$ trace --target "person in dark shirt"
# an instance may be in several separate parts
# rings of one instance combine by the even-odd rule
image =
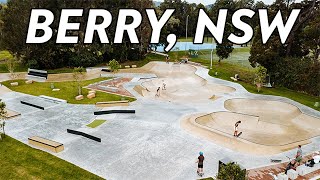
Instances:
[[[198,168],[197,171],[198,175],[202,176],[204,174],[203,171],[203,164],[205,157],[204,159],[203,152],[200,152],[199,155],[198,159],[196,163],[198,164]]]

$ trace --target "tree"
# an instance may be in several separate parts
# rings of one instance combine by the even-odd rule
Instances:
[[[0,48],[8,51],[26,64],[31,64],[41,69],[50,69],[68,66],[73,67],[78,67],[80,62],[83,67],[96,65],[103,61],[103,57],[110,60],[114,58],[123,61],[133,57],[130,53],[131,48],[137,49],[137,51],[139,59],[143,58],[147,50],[149,43],[149,39],[151,32],[151,28],[145,10],[152,7],[152,1],[148,0],[129,0],[125,1],[113,0],[104,1],[100,0],[80,1],[52,0],[46,0],[42,1],[36,0],[9,0],[7,6],[0,15],[1,16],[0,25]],[[122,44],[105,44],[101,43],[97,32],[94,33],[93,44],[84,44],[84,37],[87,25],[89,10],[94,8],[105,9],[111,12],[113,16],[113,21],[106,32],[110,41],[114,39],[117,24],[118,12],[120,8],[132,8],[141,11],[142,17],[142,23],[136,30],[138,38],[141,42],[140,44],[132,44],[129,40],[129,36],[125,33]],[[49,9],[55,16],[54,21],[50,26],[53,32],[52,37],[48,42],[41,44],[26,44],[25,39],[27,35],[31,9]],[[79,37],[78,43],[72,44],[56,44],[57,35],[59,27],[61,9],[84,9],[83,16],[79,17],[69,17],[69,23],[80,23],[79,30],[68,30],[66,34]],[[103,17],[97,17],[97,24],[102,23]],[[44,31],[37,31],[37,36],[42,36]],[[40,16],[39,21],[42,22],[46,19]]]
[[[6,67],[9,72],[9,77],[10,75],[11,80],[14,80],[18,78],[19,74],[18,75],[15,71],[17,66],[17,63],[16,58],[10,58],[6,60]]]
[[[262,86],[265,82],[267,75],[267,69],[264,67],[260,65],[256,68],[256,72],[255,74],[256,76],[254,81],[257,87],[258,92],[260,92]]]
[[[320,10],[318,10],[316,14],[314,19],[304,28],[302,33],[303,39],[303,48],[306,49],[310,50],[310,56],[316,60],[318,60],[320,57]]]
[[[241,169],[239,165],[234,163],[228,163],[227,165],[223,166],[221,166],[220,170],[219,168],[219,172],[216,178],[220,180],[242,180],[246,179],[246,171]]]
[[[232,0],[217,0],[214,4],[209,11],[210,16],[213,17],[214,17],[213,22],[217,22],[217,20],[218,14],[220,9],[228,9],[227,21],[224,32],[222,43],[218,43],[216,49],[216,53],[219,58],[219,64],[223,59],[227,59],[233,51],[233,43],[231,43],[228,39],[228,37],[234,30],[233,26],[229,23],[227,22],[231,22],[232,16],[233,12],[234,13],[236,6],[235,2]]]
[[[110,64],[108,64],[113,74],[114,77],[116,72],[117,74],[118,70],[119,72],[120,66],[119,62],[114,59],[113,60],[108,63]]]
[[[2,140],[2,133],[4,134],[5,136],[5,128],[4,130],[5,124],[6,115],[7,113],[5,109],[6,105],[0,98],[0,130],[1,128],[2,132],[1,134],[0,132],[0,139]]]
[[[76,67],[78,68],[74,68],[73,73],[73,77],[78,91],[78,95],[82,95],[82,82],[85,77],[85,69],[82,67]]]

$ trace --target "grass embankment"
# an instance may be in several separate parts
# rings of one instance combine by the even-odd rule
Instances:
[[[107,121],[105,120],[94,120],[93,122],[87,125],[87,127],[94,128],[95,128],[101,125]]]
[[[213,69],[209,71],[209,75],[214,77],[233,82],[229,77],[234,77],[235,74],[239,74],[242,81],[236,82],[240,84],[250,92],[257,94],[270,95],[286,97],[293,100],[305,105],[316,110],[320,111],[320,107],[315,107],[315,102],[320,102],[320,97],[313,96],[303,93],[291,90],[283,87],[269,88],[262,88],[260,92],[257,92],[256,86],[253,83],[255,75],[254,68],[248,66],[249,62],[248,61],[250,48],[246,47],[247,48],[241,48],[235,49],[230,58],[223,60],[219,65],[218,59],[214,53],[213,62]],[[190,60],[200,63],[205,66],[210,67],[210,59],[206,58],[210,56],[211,50],[208,50],[199,52],[199,58],[191,58]],[[185,51],[181,51],[177,52],[169,52],[172,61],[176,56],[178,60],[185,55]],[[150,59],[160,58],[157,60],[162,60],[162,56],[152,55]],[[218,75],[216,77],[215,75],[217,71]]]
[[[103,179],[83,169],[50,154],[30,147],[8,136],[6,136],[0,143],[0,160],[1,164],[0,173],[0,179],[73,179],[77,180],[98,179]]]
[[[10,89],[19,92],[36,96],[43,95],[49,96],[57,98],[66,100],[72,104],[94,104],[98,102],[113,101],[119,101],[123,99],[125,100],[134,101],[135,99],[107,93],[96,91],[96,98],[90,99],[86,98],[89,90],[84,88],[82,89],[82,93],[85,97],[85,99],[78,101],[74,99],[78,94],[77,87],[75,82],[57,82],[53,83],[55,88],[59,89],[61,91],[53,92],[51,88],[51,82],[39,83],[41,82],[35,82],[32,84],[26,84],[24,80],[17,80],[14,82],[19,82],[19,86],[11,86],[10,83],[14,81],[8,81],[1,83]],[[82,86],[84,87],[94,83],[102,81],[108,78],[98,78],[96,79],[83,81]]]

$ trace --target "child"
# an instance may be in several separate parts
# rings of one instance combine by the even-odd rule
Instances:
[[[203,172],[203,164],[205,157],[204,159],[203,152],[200,152],[199,155],[198,159],[196,163],[198,163],[198,165],[197,174],[202,177],[204,173]]]

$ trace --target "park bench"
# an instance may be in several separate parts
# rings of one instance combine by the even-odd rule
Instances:
[[[97,102],[96,105],[98,107],[106,107],[121,106],[129,106],[129,101],[127,100],[123,100],[125,101],[117,101],[101,102]]]
[[[64,150],[64,145],[60,143],[43,138],[35,136],[34,137],[28,138],[29,145],[30,144],[34,146],[39,147],[39,148],[48,150],[52,152],[58,153]]]
[[[48,78],[48,73],[47,71],[32,69],[28,69],[27,79],[34,80],[47,80]]]

